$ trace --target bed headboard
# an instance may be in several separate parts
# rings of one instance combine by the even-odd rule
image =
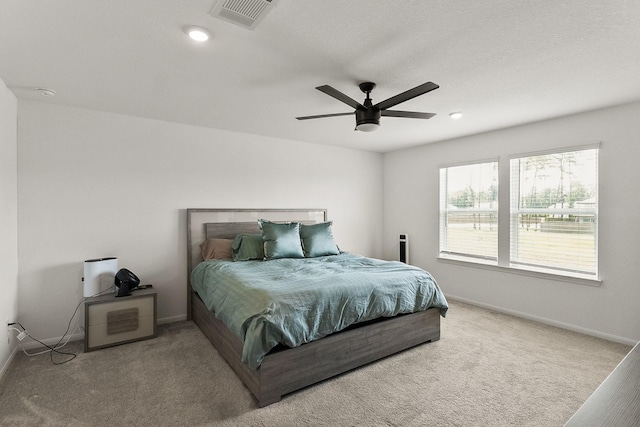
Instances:
[[[327,221],[327,209],[208,209],[194,208],[187,210],[187,264],[188,268],[187,289],[187,319],[191,320],[191,305],[192,291],[190,283],[190,273],[196,265],[202,261],[199,245],[208,238],[226,238],[231,239],[241,233],[260,233],[257,219],[266,219],[272,221],[293,221],[310,224]]]

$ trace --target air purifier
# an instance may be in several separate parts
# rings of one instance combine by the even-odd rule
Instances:
[[[107,292],[110,287],[112,292],[115,291],[114,284],[114,278],[118,271],[118,262],[116,257],[92,259],[84,261],[84,274],[83,278],[84,286],[84,290],[83,297],[89,297],[94,296],[103,292]]]

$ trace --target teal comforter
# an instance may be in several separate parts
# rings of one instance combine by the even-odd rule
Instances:
[[[278,344],[295,347],[341,330],[353,324],[381,317],[390,317],[402,313],[411,313],[437,306],[444,317],[448,308],[447,301],[432,276],[420,268],[393,261],[385,261],[345,253],[338,255],[314,258],[235,262],[215,260],[200,263],[191,273],[191,283],[209,309],[243,341],[242,361],[252,369],[257,369],[267,353]]]

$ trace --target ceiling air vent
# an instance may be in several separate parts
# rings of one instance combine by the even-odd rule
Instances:
[[[278,0],[218,0],[211,9],[210,14],[212,16],[235,24],[248,29],[253,30],[264,18],[269,11],[274,8]]]

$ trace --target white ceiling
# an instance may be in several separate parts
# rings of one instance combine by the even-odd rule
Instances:
[[[603,107],[640,100],[640,0],[455,0],[320,0],[281,0],[253,32],[210,16],[208,12],[217,0],[3,0],[0,9],[0,79],[20,98],[280,138],[382,152]],[[362,103],[364,96],[356,85],[364,80],[378,83],[372,95],[374,103],[431,80],[441,88],[402,104],[395,109],[438,113],[432,120],[422,120],[382,117],[380,130],[373,133],[354,132],[355,119],[351,116],[299,121],[294,117],[352,111],[349,107],[313,88],[327,83]],[[182,30],[185,25],[199,25],[210,30],[213,38],[202,46],[190,41]],[[33,91],[40,86],[57,91],[55,97],[46,98]],[[454,122],[448,113],[462,110],[466,116]]]

